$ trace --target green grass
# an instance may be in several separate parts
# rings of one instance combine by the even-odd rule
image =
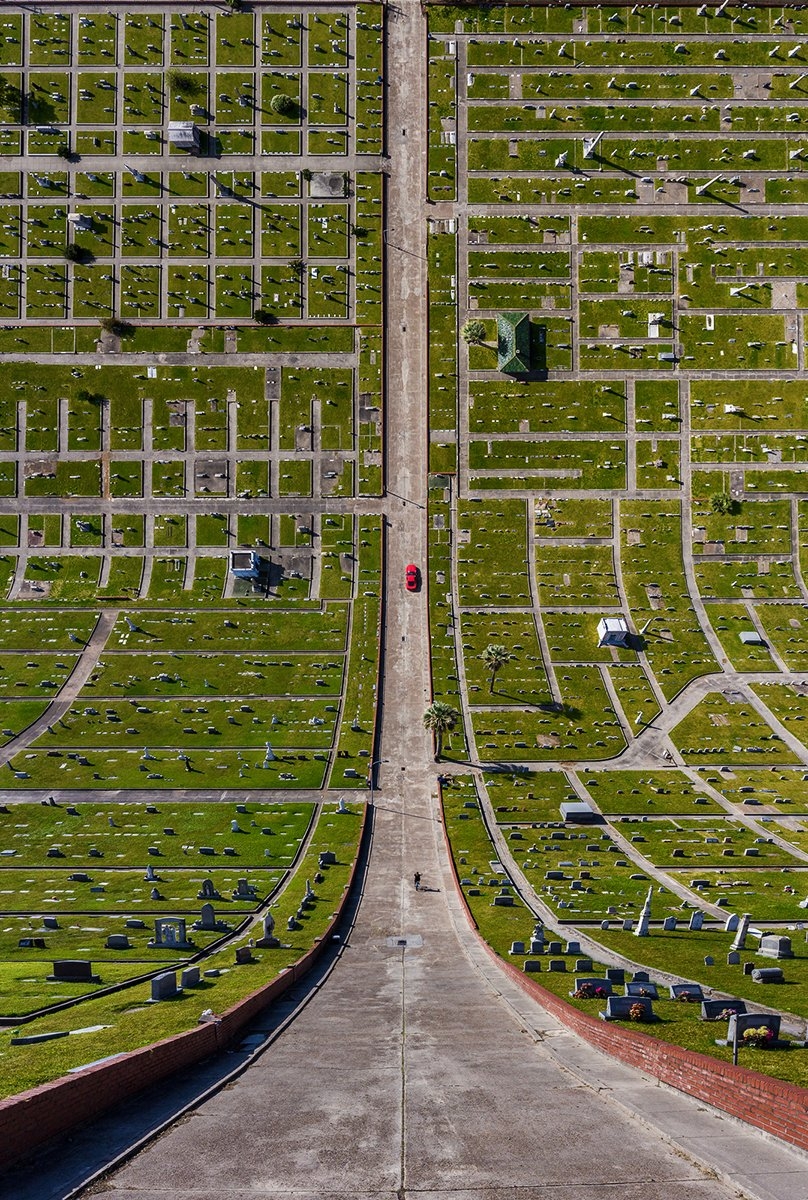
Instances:
[[[29,1032],[78,1029],[92,1025],[104,1026],[100,1031],[25,1048],[34,1052],[21,1055],[4,1039],[0,1049],[3,1066],[3,1095],[9,1095],[58,1077],[70,1068],[121,1050],[131,1050],[192,1027],[197,1022],[200,999],[220,1013],[272,978],[299,958],[323,934],[344,893],[357,851],[361,826],[361,812],[355,805],[348,816],[336,816],[332,807],[324,809],[310,842],[287,889],[272,904],[284,944],[280,950],[255,951],[253,964],[233,970],[233,944],[205,959],[205,967],[222,967],[222,974],[170,1003],[148,1006],[149,985],[140,984],[108,997],[89,998],[73,1009],[29,1024]],[[315,898],[310,908],[303,913],[299,929],[291,933],[283,929],[285,914],[296,911],[305,892],[305,880],[315,878],[319,853],[326,849],[334,850],[338,862],[324,870],[323,882],[315,884]],[[246,945],[246,933],[238,942]]]
[[[796,756],[762,718],[744,701],[735,702],[719,693],[710,693],[672,730],[671,737],[686,762],[698,763],[702,755],[709,754],[717,761],[745,764],[768,760],[788,764],[799,761]]]

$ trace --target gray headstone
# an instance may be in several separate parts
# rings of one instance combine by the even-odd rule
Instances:
[[[180,978],[180,987],[185,988],[197,985],[200,981],[200,968],[197,966],[189,966],[182,970]]]
[[[608,997],[606,1004],[606,1010],[603,1015],[605,1020],[620,1019],[628,1019],[631,1008],[637,1004],[641,1005],[643,1010],[643,1020],[654,1020],[654,1014],[651,999],[642,997],[616,996],[612,995]]]
[[[131,948],[131,944],[127,935],[123,934],[110,934],[106,940],[106,948],[117,950],[125,950]]]
[[[525,952],[525,943],[522,941],[514,941],[511,945],[509,953],[512,955],[523,955]]]
[[[704,957],[704,965],[709,967],[714,965],[714,958],[711,954]]]
[[[566,963],[564,959],[550,959],[548,963],[548,970],[552,972],[566,972]]]
[[[794,957],[790,938],[786,936],[782,936],[774,934],[765,934],[761,939],[758,953],[762,956],[778,959],[789,959]]]
[[[751,918],[749,913],[744,913],[740,918],[736,932],[731,948],[733,950],[743,950],[745,947],[746,939],[748,934],[749,924]]]
[[[764,1026],[771,1029],[775,1039],[779,1037],[781,1018],[779,1014],[756,1013],[738,1013],[732,1015],[729,1019],[727,1034],[727,1042],[732,1043],[736,1029],[739,1042],[742,1042],[742,1036],[746,1029]]]
[[[677,919],[673,916],[668,916],[664,918],[662,926],[663,931],[676,931],[677,925]]]
[[[636,997],[645,995],[652,1000],[658,1000],[658,993],[656,984],[650,981],[630,981],[625,986],[627,996]]]
[[[214,930],[216,927],[216,921],[214,907],[209,903],[202,905],[198,927],[203,930]]]
[[[724,1000],[714,999],[712,1000],[703,1000],[701,1006],[701,1016],[703,1020],[715,1020],[721,1017],[727,1012],[742,1013],[746,1013],[746,1006],[744,1001],[739,999],[732,999]]]
[[[575,991],[588,986],[595,990],[600,990],[606,996],[613,994],[613,985],[608,979],[592,977],[575,977]]]
[[[704,913],[700,910],[694,910],[691,915],[689,920],[688,927],[689,931],[698,931],[702,929],[704,917]]]
[[[739,965],[740,961],[740,952],[736,950],[731,950],[727,955],[727,965]]]
[[[536,973],[541,971],[541,960],[537,959],[526,959],[523,965],[524,972],[529,973]]]
[[[669,990],[670,998],[673,999],[694,1002],[701,1002],[704,998],[701,986],[696,983],[684,983],[678,984],[670,985]]]
[[[163,1001],[174,997],[177,993],[177,983],[176,972],[172,971],[167,971],[152,978],[151,983],[151,999],[154,1001]]]
[[[738,929],[739,919],[738,915],[733,913],[728,916],[724,928],[725,932],[734,932]]]

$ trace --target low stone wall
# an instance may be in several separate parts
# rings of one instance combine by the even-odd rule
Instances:
[[[10,1165],[49,1139],[96,1117],[114,1105],[155,1084],[177,1071],[200,1061],[225,1048],[259,1012],[281,996],[312,967],[326,949],[342,918],[344,908],[352,887],[368,830],[368,812],[365,808],[357,858],[335,915],[319,941],[294,964],[271,982],[262,986],[221,1014],[218,1021],[198,1025],[189,1030],[91,1067],[74,1075],[69,1075],[0,1101],[0,1167]]]

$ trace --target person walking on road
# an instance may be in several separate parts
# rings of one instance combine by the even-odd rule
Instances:
[[[414,882],[415,890],[418,891],[420,890],[421,880],[421,875],[419,872],[415,872],[414,877]]]

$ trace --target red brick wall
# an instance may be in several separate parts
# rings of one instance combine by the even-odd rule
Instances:
[[[808,1151],[808,1090],[743,1067],[730,1064],[659,1040],[635,1030],[608,1023],[581,1011],[543,987],[532,977],[497,955],[481,938],[482,945],[512,979],[564,1025],[601,1051],[733,1116]],[[470,922],[476,931],[476,925],[453,868],[455,885]],[[444,835],[449,849],[444,825]]]
[[[338,924],[357,868],[355,863],[336,912],[320,941],[275,980],[259,988],[224,1012],[219,1022],[200,1025],[147,1047],[126,1053],[116,1059],[61,1078],[0,1102],[0,1167],[8,1166],[47,1140],[95,1117],[115,1104],[156,1083],[178,1070],[191,1065],[224,1048],[257,1013],[284,993],[309,970],[327,947]],[[367,830],[367,814],[363,815],[362,841]]]

